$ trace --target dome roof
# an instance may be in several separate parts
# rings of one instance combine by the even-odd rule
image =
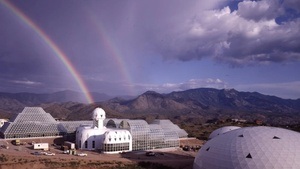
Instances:
[[[296,169],[300,168],[300,133],[285,129],[270,127],[261,127],[249,127],[233,130],[213,138],[206,143],[199,151],[194,161],[194,169],[265,169],[286,169],[291,168]]]
[[[241,127],[235,126],[224,126],[226,127],[222,127],[213,131],[209,136],[209,139],[211,139],[219,135],[226,133],[226,132],[240,128]]]
[[[102,108],[96,107],[98,108],[94,109],[93,114],[93,118],[92,116],[93,120],[105,119],[105,114],[106,114],[104,110]]]

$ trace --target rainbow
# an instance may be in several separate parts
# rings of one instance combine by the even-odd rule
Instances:
[[[119,66],[117,66],[125,83],[124,85],[128,88],[128,92],[132,95],[134,95],[136,94],[133,90],[132,80],[129,71],[128,73],[128,68],[127,68],[120,52],[113,41],[108,35],[105,31],[104,27],[102,25],[96,18],[93,14],[88,11],[90,21],[93,26],[98,34],[98,36],[103,44],[105,49],[110,53],[110,55],[114,60],[114,62]]]
[[[1,5],[2,4],[15,14],[16,17],[18,18],[24,23],[36,32],[36,33],[42,40],[54,53],[65,66],[72,76],[80,88],[81,91],[83,92],[88,103],[92,103],[94,102],[93,98],[88,89],[88,88],[81,77],[79,73],[72,64],[65,53],[56,45],[50,37],[27,16],[19,9],[7,0],[0,0]]]

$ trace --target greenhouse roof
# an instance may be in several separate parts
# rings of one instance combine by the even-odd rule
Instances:
[[[37,137],[50,136],[57,136],[63,133],[71,133],[75,131],[78,126],[83,125],[92,125],[92,121],[56,121],[50,114],[45,112],[41,107],[25,107],[23,111],[12,118],[11,122],[6,122],[0,129],[0,133],[2,137],[7,138]]]

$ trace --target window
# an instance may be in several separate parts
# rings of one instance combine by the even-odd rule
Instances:
[[[250,153],[245,157],[247,158],[251,158],[252,160],[252,157]]]
[[[85,148],[88,148],[88,143],[89,142],[85,141]]]
[[[129,150],[129,143],[118,143],[116,144],[104,144],[104,151],[107,152],[123,151]]]
[[[93,139],[92,144],[92,148],[95,148],[95,141]]]

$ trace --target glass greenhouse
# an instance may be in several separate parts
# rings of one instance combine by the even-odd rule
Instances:
[[[93,121],[56,121],[50,114],[45,112],[42,108],[38,107],[26,107],[22,112],[18,114],[9,122],[5,122],[2,128],[0,128],[0,136],[5,139],[18,138],[44,137],[48,137],[67,136],[75,135],[77,129],[81,126],[93,126]],[[115,129],[119,130],[123,129],[127,130],[131,134],[132,146],[132,150],[145,150],[165,148],[175,147],[179,147],[179,138],[187,137],[187,133],[169,120],[156,120],[149,124],[144,120],[116,119],[103,119],[103,127],[107,128],[107,131]],[[100,139],[98,144],[102,144],[103,139]]]
[[[92,121],[69,121],[65,122],[65,121],[60,122],[55,120],[50,114],[45,112],[41,107],[25,107],[21,113],[17,114],[12,118],[11,122],[5,122],[3,126],[0,129],[0,136],[5,139],[14,138],[19,138],[42,137],[47,137],[60,136],[65,135],[69,133],[73,133],[77,130],[75,129],[82,124],[86,124],[88,125],[92,124]]]
[[[164,148],[175,147],[179,147],[179,133],[183,135],[187,136],[187,133],[169,120],[154,120],[153,124],[149,124],[144,120],[134,120],[122,119],[124,120],[116,119],[109,119],[106,124],[106,127],[111,128],[116,128],[125,129],[129,130],[132,136],[132,150],[146,150]]]

